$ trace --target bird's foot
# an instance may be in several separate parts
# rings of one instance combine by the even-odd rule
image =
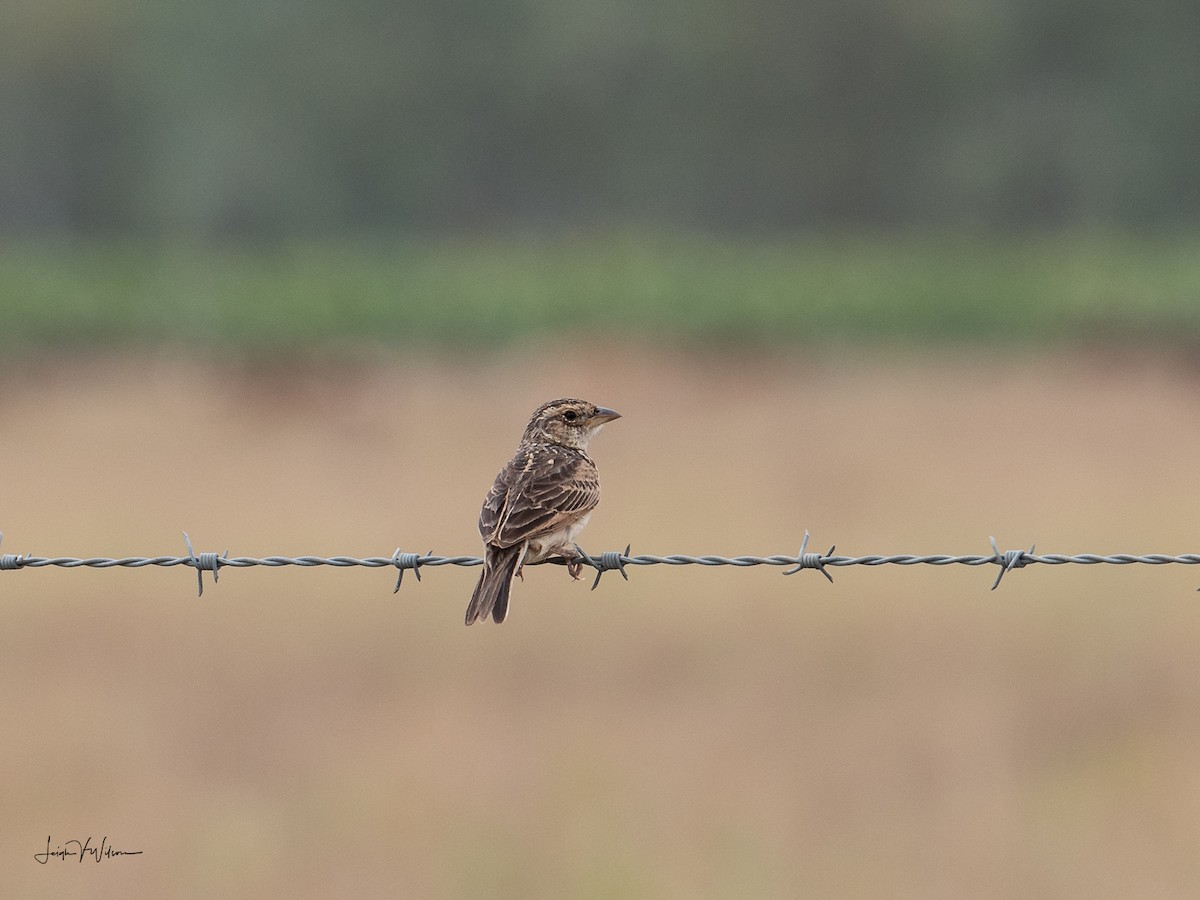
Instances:
[[[581,553],[574,547],[569,545],[565,545],[558,550],[560,554],[566,562],[567,571],[573,580],[579,580],[584,565]]]

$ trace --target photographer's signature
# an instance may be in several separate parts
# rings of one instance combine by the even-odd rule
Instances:
[[[56,858],[63,861],[78,857],[77,862],[82,862],[90,856],[95,863],[107,859],[124,856],[142,855],[143,851],[139,850],[134,851],[117,849],[110,844],[107,836],[103,837],[97,846],[90,835],[84,841],[70,840],[60,843],[53,850],[51,836],[47,836],[46,851],[34,854],[35,861],[43,865]]]

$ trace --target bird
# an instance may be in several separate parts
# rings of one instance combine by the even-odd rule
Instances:
[[[574,539],[587,523],[601,496],[597,468],[587,452],[588,444],[604,424],[621,417],[616,411],[584,400],[563,397],[540,405],[530,419],[514,456],[498,474],[483,503],[477,525],[485,546],[482,571],[465,614],[465,625],[491,617],[497,625],[506,619],[513,576],[522,576],[523,566],[558,554],[567,561],[568,574],[577,579],[583,566]]]

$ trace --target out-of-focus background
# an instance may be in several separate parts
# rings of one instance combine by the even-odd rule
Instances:
[[[1200,551],[1200,167],[1200,26],[1183,4],[1022,0],[1010,3],[548,2],[445,3],[7,0],[0,8],[0,519],[4,552],[83,557],[181,555],[185,528],[199,550],[249,555],[477,554],[477,506],[535,406],[552,396],[581,395],[625,413],[592,444],[606,495],[582,541],[590,551],[793,554],[805,532],[842,553],[987,553],[987,540],[1054,553]],[[504,626],[460,624],[476,570],[429,568],[394,595],[388,570],[230,569],[198,599],[191,569],[40,569],[0,573],[0,890],[12,897],[1194,897],[1200,889],[1200,568],[1038,566],[1012,574],[991,594],[992,568],[856,568],[782,578],[779,569],[639,568],[590,590],[549,565],[529,570]],[[142,855],[39,865],[34,854],[87,838]]]

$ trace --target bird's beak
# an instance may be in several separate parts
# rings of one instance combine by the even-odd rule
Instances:
[[[621,417],[619,413],[611,409],[603,407],[597,407],[591,418],[591,422],[597,425],[600,425]]]

